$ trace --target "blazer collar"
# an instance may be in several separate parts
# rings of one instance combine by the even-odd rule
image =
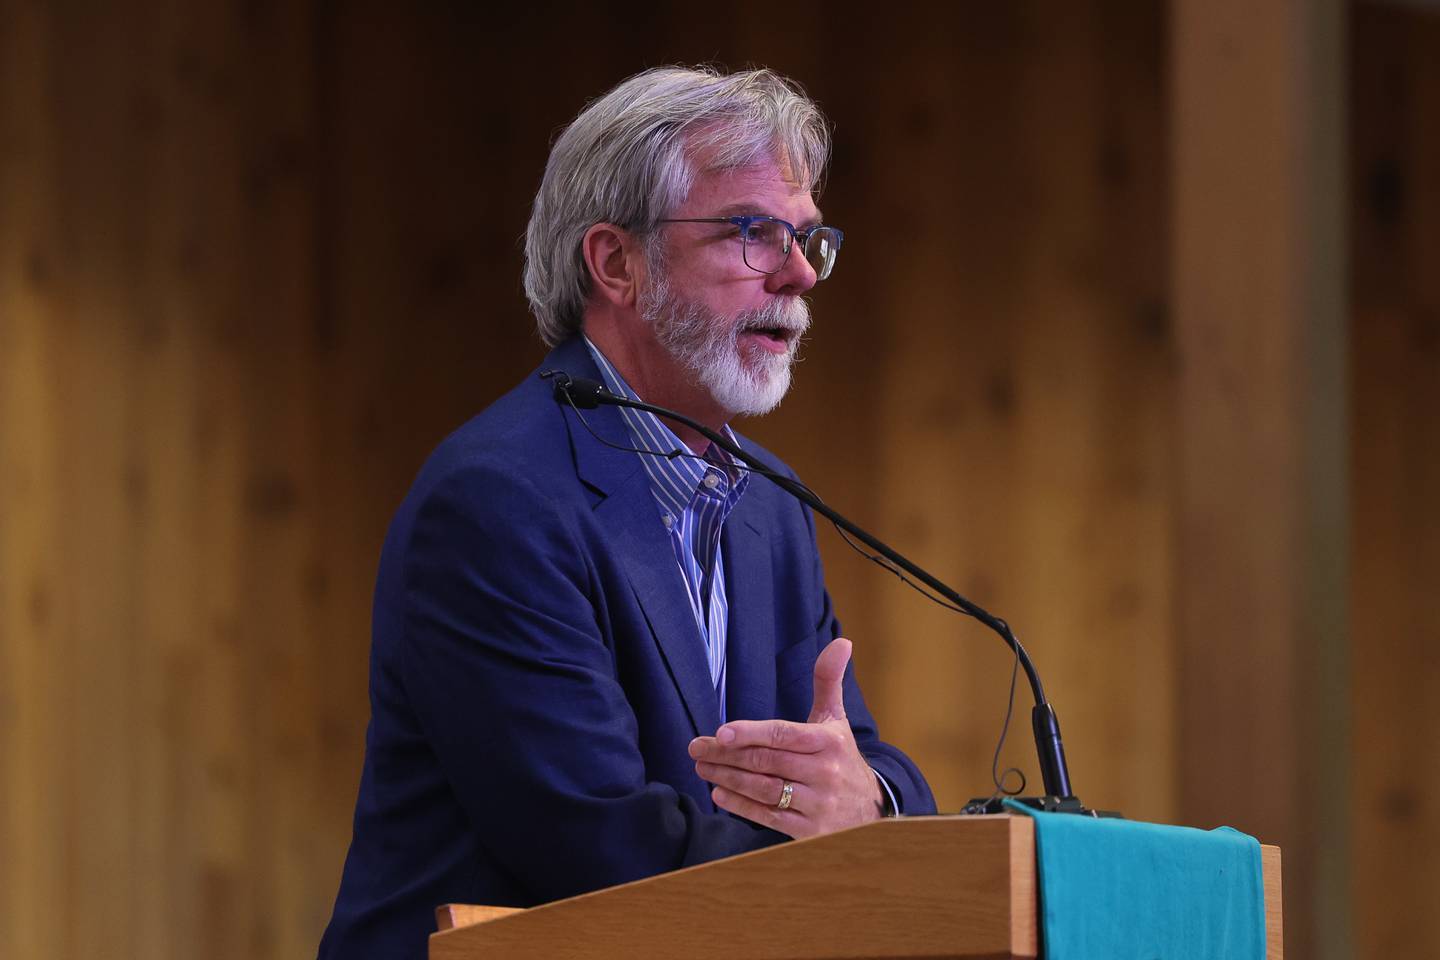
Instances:
[[[629,486],[639,471],[641,481],[645,480],[639,455],[629,451],[635,444],[617,408],[608,406],[578,411],[557,400],[568,431],[577,477],[602,498],[619,488]],[[576,336],[565,341],[555,348],[536,373],[565,372],[576,378],[601,379],[601,375],[582,337]]]

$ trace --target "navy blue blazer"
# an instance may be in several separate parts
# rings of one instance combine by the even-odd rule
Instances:
[[[607,447],[554,399],[538,372],[445,440],[424,467],[389,528],[380,565],[373,616],[370,693],[372,710],[351,845],[331,922],[320,945],[321,957],[424,957],[436,905],[449,902],[528,906],[775,844],[785,837],[716,809],[686,750],[692,737],[715,732],[720,719],[703,648],[670,543],[638,454]],[[721,539],[729,603],[727,715],[729,719],[808,718],[815,656],[839,631],[823,579],[810,511],[758,476],[729,516]],[[905,814],[934,813],[933,796],[913,762],[880,738],[851,671],[845,679],[845,705],[861,752],[893,787]],[[540,367],[599,378],[582,339],[560,345]],[[622,447],[634,444],[616,409],[602,408],[584,414],[594,433]],[[741,443],[781,471],[787,469],[755,444]]]

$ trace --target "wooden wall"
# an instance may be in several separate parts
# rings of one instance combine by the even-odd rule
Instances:
[[[780,452],[828,499],[1012,622],[1035,654],[1064,725],[1076,787],[1090,804],[1169,821],[1183,810],[1176,610],[1175,344],[1170,311],[1166,14],[1159,2],[1020,3],[868,20],[837,14],[797,31],[726,9],[432,5],[138,2],[126,5],[0,0],[0,956],[285,957],[312,953],[337,885],[362,753],[370,588],[386,521],[437,439],[515,382],[540,356],[519,287],[519,238],[552,133],[588,99],[639,67],[673,61],[766,62],[803,80],[835,122],[837,153],[823,207],[849,235],[842,268],[815,297],[817,328],[792,396],[775,416],[743,427]],[[1422,602],[1436,571],[1433,437],[1434,297],[1420,265],[1436,249],[1432,135],[1417,118],[1434,97],[1435,35],[1397,27],[1423,15],[1365,12],[1356,31],[1357,156],[1380,157],[1375,206],[1357,199],[1356,421],[1355,606],[1365,644],[1408,643],[1433,667],[1434,620]],[[915,597],[825,535],[822,547],[868,694],[888,734],[922,761],[946,808],[986,791],[1009,664],[997,640]],[[1428,934],[1369,892],[1417,836],[1435,844],[1434,782],[1400,759],[1390,661],[1355,658],[1356,812],[1382,831],[1357,862],[1358,942],[1405,955]],[[1370,88],[1365,63],[1401,62],[1406,98]],[[1023,712],[1004,756],[1033,773]],[[1394,251],[1410,264],[1398,287]]]
[[[1351,581],[1354,857],[1352,884],[1358,953],[1364,957],[1440,956],[1440,921],[1433,906],[1440,883],[1440,750],[1426,740],[1432,721],[1429,698],[1440,685],[1440,609],[1434,599],[1440,581],[1440,269],[1440,45],[1440,15],[1379,6],[1357,10],[1350,95],[1353,123],[1350,192],[1353,256],[1352,366],[1353,577]]]

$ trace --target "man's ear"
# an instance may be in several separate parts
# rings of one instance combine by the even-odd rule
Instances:
[[[587,230],[582,240],[582,254],[590,276],[592,295],[615,306],[629,308],[635,306],[643,276],[644,259],[639,239],[629,231],[609,223],[597,223]]]

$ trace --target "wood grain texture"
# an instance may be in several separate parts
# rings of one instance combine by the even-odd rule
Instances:
[[[1077,789],[1088,802],[1159,822],[1229,820],[1279,840],[1229,805],[1289,762],[1234,781],[1196,775],[1212,750],[1272,757],[1269,735],[1299,736],[1300,694],[1283,683],[1240,698],[1222,664],[1249,663],[1245,649],[1178,644],[1177,610],[1199,618],[1214,589],[1178,551],[1181,358],[1171,302],[1171,26],[1164,3],[1138,0],[846,12],[793,31],[719,7],[568,8],[149,0],[105,5],[0,0],[0,951],[5,958],[306,956],[328,917],[348,837],[364,737],[370,592],[385,524],[429,449],[540,359],[519,286],[519,239],[552,135],[586,100],[640,67],[669,61],[765,62],[802,80],[835,121],[836,153],[822,207],[848,234],[841,269],[813,298],[817,323],[792,395],[773,417],[739,426],[784,456],[830,501],[1010,621],[1035,654],[1064,727]],[[1417,907],[1440,861],[1436,773],[1410,745],[1423,703],[1402,693],[1434,676],[1435,482],[1435,254],[1434,14],[1361,6],[1356,17],[1354,503],[1356,637],[1368,653],[1354,672],[1357,953],[1434,954],[1440,917]],[[829,578],[873,712],[931,775],[944,808],[986,792],[1010,664],[996,639],[917,598],[821,531]],[[1181,697],[1222,700],[1238,733],[1182,737]],[[1002,759],[1035,773],[1022,713]],[[48,922],[52,903],[96,903],[74,925]],[[1269,350],[1271,327],[1227,312]],[[1402,896],[1381,893],[1397,862],[1408,872]],[[1291,900],[1292,927],[1312,926],[1313,905]],[[1215,487],[1217,500],[1248,495],[1238,479]],[[1249,163],[1251,141],[1214,141]],[[1258,679],[1278,666],[1254,651]]]
[[[1347,489],[1343,171],[1343,9],[1338,2],[1266,5],[1182,0],[1172,8],[1175,247],[1173,281],[1180,360],[1177,400],[1177,622],[1182,684],[1178,684],[1181,819],[1198,827],[1229,823],[1286,849],[1290,951],[1305,958],[1349,956],[1346,661]]]
[[[1354,571],[1351,586],[1353,644],[1354,868],[1350,888],[1355,904],[1355,955],[1363,957],[1440,957],[1440,913],[1434,909],[1434,891],[1440,888],[1440,761],[1424,733],[1430,725],[1429,695],[1440,683],[1440,610],[1434,601],[1434,585],[1440,581],[1440,274],[1440,131],[1432,119],[1440,114],[1440,13],[1367,5],[1354,10],[1353,69],[1350,91],[1353,106],[1350,211],[1354,233],[1352,338],[1353,372],[1351,468],[1354,476]]]
[[[1159,12],[1153,3],[1086,4],[1055,21],[1041,7],[900,15],[879,26],[840,16],[803,37],[708,10],[655,7],[640,26],[579,6],[564,19],[592,42],[546,53],[566,70],[534,71],[536,44],[553,19],[538,8],[481,14],[463,5],[128,4],[123,10],[5,0],[0,158],[0,667],[0,948],[7,956],[286,957],[310,953],[328,914],[344,853],[363,743],[369,596],[384,526],[422,459],[443,435],[510,386],[540,357],[520,292],[518,242],[551,136],[588,98],[648,62],[765,61],[804,80],[836,120],[837,150],[825,207],[851,233],[842,273],[816,296],[817,335],[785,411],[751,427],[828,497],[1015,621],[1046,667],[1087,797],[1162,820],[1173,806],[1167,726],[1163,261]],[[827,534],[823,547],[875,712],[932,774],[946,807],[985,791],[1008,665],[998,644],[885,579]],[[861,73],[838,68],[830,52],[863,44],[882,52],[895,69]],[[81,898],[105,904],[72,926],[46,924],[44,905]],[[914,395],[934,359],[955,371],[958,393]],[[1079,114],[1055,102],[1058,89],[1084,92]],[[1066,450],[1063,468],[1044,467],[1048,445]],[[1006,757],[1030,764],[1019,733]]]
[[[1037,953],[1033,822],[1023,816],[888,819],[846,831],[770,848],[526,910],[432,935],[429,955],[436,960],[451,960],[497,954],[517,958],[583,958],[657,956],[679,952],[699,960],[737,957],[768,958],[1034,957]],[[1016,871],[1029,875],[1011,884]]]
[[[1283,868],[1282,850],[1276,845],[1261,844],[1263,882],[1265,894],[1266,960],[1283,960],[1285,938]]]
[[[436,909],[437,931],[443,931],[490,921],[521,912],[524,908],[502,907],[462,904],[447,904]]]

